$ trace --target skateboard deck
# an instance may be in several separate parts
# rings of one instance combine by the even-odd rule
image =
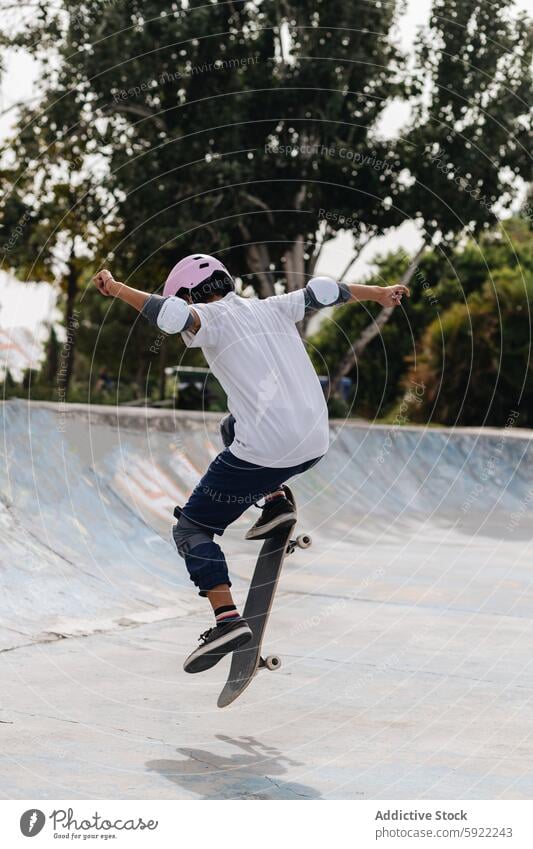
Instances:
[[[242,615],[247,621],[252,631],[252,639],[242,648],[233,653],[227,681],[216,703],[220,708],[228,706],[249,686],[259,666],[265,666],[273,670],[281,665],[280,659],[274,656],[264,660],[261,656],[262,641],[286,554],[293,551],[296,546],[305,547],[311,544],[310,537],[303,536],[293,541],[292,536],[296,521],[278,535],[264,541],[256,564]],[[295,503],[291,492],[286,486],[288,496]]]

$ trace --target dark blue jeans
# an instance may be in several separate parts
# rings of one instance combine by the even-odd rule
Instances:
[[[222,583],[231,586],[225,557],[220,547],[213,539],[214,535],[222,535],[227,527],[244,513],[250,506],[277,489],[290,478],[307,470],[322,458],[317,458],[289,468],[272,468],[255,465],[236,458],[227,447],[212,462],[181,511],[182,515],[196,526],[205,540],[189,548],[184,556],[191,579],[200,591],[200,595],[205,596],[207,591]],[[191,542],[199,535],[193,531]]]

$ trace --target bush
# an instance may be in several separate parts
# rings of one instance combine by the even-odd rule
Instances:
[[[473,293],[464,304],[455,304],[446,311],[440,320],[433,321],[424,334],[415,365],[411,369],[407,379],[424,385],[425,389],[421,403],[411,405],[410,414],[413,420],[424,421],[435,420],[444,424],[505,426],[512,411],[520,411],[519,425],[533,427],[533,370],[530,305],[533,301],[533,272],[516,268],[501,270],[477,292]]]

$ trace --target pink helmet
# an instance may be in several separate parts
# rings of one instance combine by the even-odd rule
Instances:
[[[225,266],[217,259],[211,256],[203,254],[195,254],[186,257],[179,261],[171,271],[165,283],[163,293],[164,296],[174,296],[181,289],[186,289],[190,291],[208,279],[215,271],[224,272],[231,281],[231,276]]]

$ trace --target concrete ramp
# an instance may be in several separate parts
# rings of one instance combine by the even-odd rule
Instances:
[[[1,405],[0,524],[0,642],[4,698],[0,717],[5,758],[1,781],[7,798],[531,798],[532,721],[529,701],[532,695],[533,442],[531,434],[510,426],[503,431],[391,428],[341,422],[332,427],[332,449],[323,461],[294,484],[300,508],[300,529],[313,534],[313,548],[288,557],[269,630],[267,650],[283,655],[283,667],[276,673],[262,672],[239,701],[223,712],[214,707],[227,672],[227,660],[203,675],[186,676],[180,665],[211,620],[205,601],[198,598],[170,539],[173,506],[183,501],[220,447],[216,415],[14,401]],[[223,537],[239,603],[244,600],[258,545],[244,541],[244,531],[254,517],[250,511]]]

